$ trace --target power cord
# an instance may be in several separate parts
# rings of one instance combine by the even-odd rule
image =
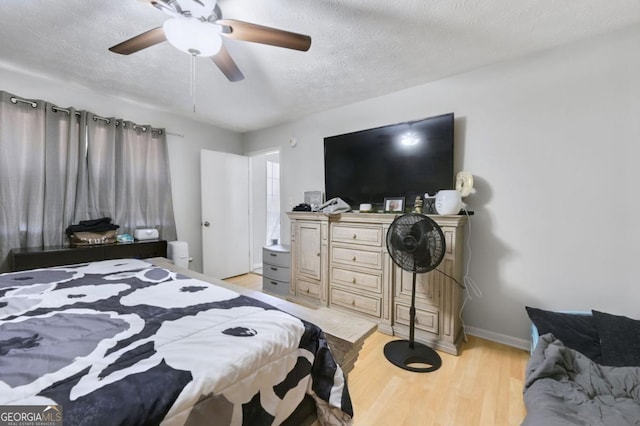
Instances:
[[[459,281],[454,277],[443,271],[437,268],[435,268],[435,272],[436,271],[455,282],[455,283],[463,289],[466,289],[465,285]]]
[[[482,292],[480,288],[469,275],[471,256],[471,248],[470,244],[471,232],[471,216],[465,206],[463,209],[468,220],[468,232],[466,242],[466,246],[468,254],[465,267],[463,279],[462,283],[452,276],[437,268],[435,270],[439,272],[453,281],[464,290],[464,298],[459,313],[459,318],[462,324],[463,338],[466,343],[468,341],[465,329],[465,324],[462,315],[466,303],[474,297],[482,297]]]
[[[465,294],[459,313],[459,318],[462,324],[463,338],[466,343],[468,340],[465,328],[465,324],[462,316],[464,308],[467,302],[473,298],[474,296],[479,298],[482,297],[482,292],[480,288],[469,275],[471,256],[472,252],[470,243],[472,227],[471,224],[471,217],[466,208],[463,209],[468,219],[468,231],[466,245],[468,254],[465,267],[465,274],[463,278]]]

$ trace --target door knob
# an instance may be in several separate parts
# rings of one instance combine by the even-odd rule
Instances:
[[[211,224],[207,221],[206,221],[202,224],[206,227],[209,227],[210,225]]]

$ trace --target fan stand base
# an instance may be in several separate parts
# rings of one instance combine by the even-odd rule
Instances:
[[[415,342],[412,349],[410,342],[406,340],[398,340],[387,343],[384,348],[384,355],[393,364],[405,370],[416,372],[431,372],[436,370],[442,366],[442,360],[438,353],[428,346]],[[416,367],[411,364],[425,364],[429,367]]]

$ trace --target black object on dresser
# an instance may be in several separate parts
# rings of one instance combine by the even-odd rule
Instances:
[[[77,247],[61,246],[56,246],[12,249],[10,253],[11,271],[20,271],[30,269],[57,266],[109,259],[167,257],[167,241],[149,240],[151,241],[139,241],[132,243],[98,245]]]

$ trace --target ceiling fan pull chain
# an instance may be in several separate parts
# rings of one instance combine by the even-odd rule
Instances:
[[[191,76],[190,86],[190,90],[192,101],[192,105],[193,113],[197,112],[196,111],[196,101],[195,80],[195,61],[196,55],[191,54],[190,72]]]

